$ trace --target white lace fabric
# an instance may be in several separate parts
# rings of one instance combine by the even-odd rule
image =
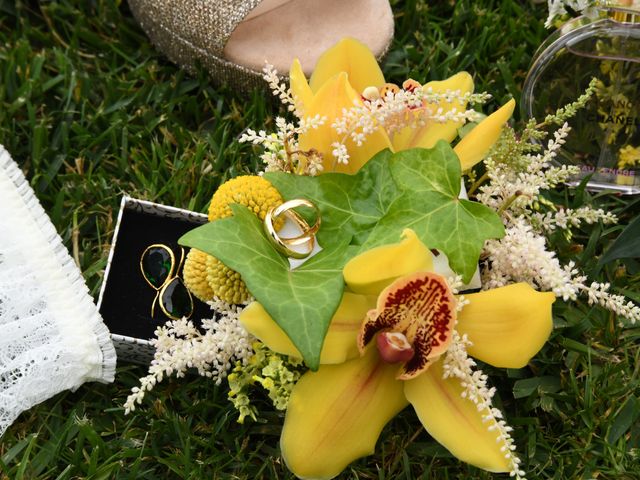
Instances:
[[[116,355],[108,330],[99,314],[82,276],[55,229],[20,170],[0,144],[0,437],[20,413],[64,390],[77,388],[86,381],[113,382],[115,371]]]

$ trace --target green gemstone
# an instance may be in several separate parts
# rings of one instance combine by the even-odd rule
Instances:
[[[190,317],[193,310],[193,302],[189,291],[178,277],[172,279],[166,287],[162,290],[162,294],[160,300],[166,311],[174,318]]]
[[[160,288],[171,274],[173,263],[171,255],[167,249],[162,247],[152,247],[145,252],[142,258],[142,267],[145,277],[153,287]]]

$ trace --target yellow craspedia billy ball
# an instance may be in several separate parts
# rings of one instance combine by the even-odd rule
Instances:
[[[283,203],[282,197],[272,184],[262,177],[258,176],[240,176],[225,182],[214,194],[211,201],[208,214],[209,221],[225,218],[232,216],[230,205],[236,203],[247,207],[263,221],[268,210]]]
[[[233,304],[241,303],[245,301],[249,298],[250,294],[239,273],[229,268],[216,258],[207,254],[206,265],[206,277],[209,287],[212,291],[213,295],[228,303]]]
[[[277,190],[265,179],[259,176],[240,176],[226,182],[213,194],[208,213],[209,222],[232,216],[230,205],[236,203],[247,207],[263,221],[268,210],[283,203],[283,199]],[[205,269],[194,268],[194,274],[197,270],[198,279],[192,279],[192,283],[200,287],[203,282],[208,284],[208,290],[201,289],[200,291],[207,294],[211,293],[210,299],[215,296],[228,303],[241,303],[247,300],[250,295],[239,273],[227,267],[217,259],[204,253]],[[282,220],[278,220],[274,225],[277,230],[281,226]]]
[[[207,254],[192,247],[187,255],[183,269],[183,277],[185,285],[197,298],[204,302],[209,301],[213,299],[214,293],[209,284],[207,277]]]

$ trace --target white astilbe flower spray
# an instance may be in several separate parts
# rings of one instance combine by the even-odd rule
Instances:
[[[497,442],[502,443],[501,451],[509,462],[510,476],[520,480],[525,480],[525,473],[520,467],[521,461],[515,453],[516,447],[510,433],[512,429],[505,422],[501,411],[492,405],[492,399],[496,390],[487,386],[488,377],[479,369],[474,369],[478,364],[468,355],[467,348],[472,345],[466,334],[461,336],[454,328],[452,335],[452,341],[443,358],[443,379],[458,378],[463,389],[461,396],[473,402],[479,412],[487,411],[482,417],[484,423],[490,423],[486,428],[490,431],[498,430]],[[459,294],[459,290],[464,286],[461,275],[446,279],[452,293],[456,295],[458,312],[462,311],[469,301]]]
[[[303,151],[299,148],[297,137],[310,129],[315,129],[326,122],[326,117],[315,116],[301,119],[296,123],[288,122],[282,117],[276,117],[276,132],[268,134],[265,130],[256,131],[249,129],[239,137],[239,143],[247,142],[265,147],[261,157],[266,166],[265,172],[278,171],[314,176],[323,171],[322,157],[315,150]]]
[[[289,111],[295,111],[296,107],[295,99],[287,85],[279,79],[278,73],[274,66],[268,63],[264,64],[262,77],[269,85],[272,94],[278,98],[282,104],[286,106]]]
[[[606,283],[593,282],[589,285],[583,284],[579,285],[581,291],[587,294],[589,305],[597,304],[615,313],[620,316],[629,320],[633,324],[640,323],[640,307],[639,307],[621,295],[612,294],[609,292],[610,284]]]
[[[489,268],[482,269],[483,289],[493,289],[517,282],[526,282],[538,290],[551,291],[558,297],[568,300],[575,300],[579,290],[573,281],[574,277],[578,282],[586,280],[584,276],[577,276],[577,271],[572,263],[562,267],[554,252],[547,250],[547,243],[546,238],[534,232],[532,228],[522,216],[507,226],[505,236],[499,240],[491,240],[486,242],[483,255],[490,263]]]
[[[342,110],[342,115],[334,120],[331,126],[341,138],[339,142],[333,144],[333,155],[337,163],[347,164],[349,159],[345,143],[350,140],[357,146],[361,146],[367,138],[381,127],[390,135],[405,127],[420,128],[430,122],[435,123],[458,122],[462,123],[479,120],[481,114],[471,109],[466,110],[462,107],[467,104],[481,104],[491,98],[487,93],[474,94],[457,90],[448,90],[442,93],[433,92],[431,88],[426,89],[416,88],[417,82],[404,82],[409,84],[405,88],[387,91],[383,96],[375,87],[369,87],[364,93],[363,102],[355,101],[353,107]],[[461,109],[454,107],[446,111],[436,105],[440,104],[457,104]]]
[[[538,232],[546,234],[551,233],[557,230],[568,230],[578,227],[584,223],[591,225],[598,222],[605,224],[612,224],[617,222],[617,217],[613,214],[600,209],[594,209],[590,207],[581,207],[576,209],[566,208],[557,208],[550,212],[532,212],[529,219],[533,228]]]
[[[209,378],[219,385],[238,361],[244,364],[253,353],[251,345],[254,339],[240,324],[238,318],[244,306],[230,305],[217,299],[210,303],[212,308],[219,314],[218,318],[202,320],[202,334],[192,322],[185,319],[166,322],[164,326],[158,327],[155,332],[156,338],[151,341],[156,350],[150,366],[148,375],[140,379],[140,386],[133,388],[124,405],[126,414],[134,410],[136,405],[141,403],[146,393],[152,389],[167,376],[183,377],[191,369],[196,370],[199,375]]]
[[[623,297],[609,292],[610,284],[595,283],[587,284],[587,278],[579,272],[573,261],[563,266],[554,252],[549,249],[546,235],[560,229],[567,238],[571,238],[571,230],[583,223],[616,223],[617,217],[609,212],[587,206],[576,209],[558,208],[542,196],[544,192],[553,188],[578,173],[578,167],[554,164],[555,160],[570,130],[565,120],[586,104],[593,91],[593,81],[587,91],[574,103],[547,117],[542,124],[536,126],[534,120],[530,121],[519,139],[511,129],[505,129],[500,144],[489,158],[485,160],[486,173],[469,188],[470,195],[477,191],[476,199],[500,214],[505,228],[505,235],[502,239],[486,241],[482,256],[482,276],[484,289],[495,288],[517,282],[525,282],[539,290],[550,291],[563,300],[576,300],[579,294],[586,295],[589,304],[598,304],[624,318],[632,324],[640,321],[640,309]],[[540,141],[544,136],[541,126],[561,125],[548,142],[544,151],[535,153],[536,147],[528,142],[532,138]]]
[[[340,137],[332,145],[331,155],[335,165],[348,164],[350,158],[346,143],[350,141],[356,146],[362,146],[370,135],[382,128],[390,135],[405,127],[420,128],[429,123],[446,123],[451,121],[463,124],[468,121],[478,121],[482,115],[472,109],[465,109],[465,104],[475,105],[484,103],[492,97],[486,93],[474,93],[451,90],[436,93],[429,87],[424,90],[418,82],[407,80],[402,88],[388,83],[382,90],[372,86],[361,92],[361,99],[354,101],[353,108],[342,108],[342,115],[335,118],[331,126]],[[239,141],[261,145],[264,149],[261,158],[266,166],[265,171],[280,171],[303,175],[316,175],[322,172],[324,159],[321,153],[312,149],[305,152],[299,148],[298,136],[325,124],[327,119],[318,115],[311,117],[306,116],[299,101],[288,87],[280,81],[277,71],[270,65],[265,65],[263,78],[267,81],[272,92],[296,119],[290,122],[281,117],[276,118],[276,132],[256,131],[249,129],[241,135]],[[452,107],[445,110],[439,105],[448,105]]]
[[[483,412],[483,422],[488,423],[487,430],[492,431],[497,431],[497,442],[502,444],[500,450],[507,460],[510,468],[510,476],[520,480],[525,480],[525,473],[520,467],[521,461],[515,453],[516,447],[510,433],[512,429],[503,418],[503,413],[492,405],[492,399],[495,393],[495,387],[489,388],[487,384],[488,377],[479,369],[474,369],[478,364],[468,355],[467,348],[473,344],[466,335],[462,336],[454,329],[451,344],[444,356],[443,365],[443,378],[458,378],[463,389],[462,396],[475,404],[479,412]]]
[[[563,266],[553,252],[547,249],[547,238],[535,232],[532,226],[528,224],[524,218],[520,217],[507,227],[505,236],[499,240],[489,240],[485,245],[483,256],[489,264],[482,269],[483,289],[495,288],[516,282],[525,282],[540,290],[550,291],[564,300],[576,300],[579,294],[586,294],[589,304],[598,304],[634,324],[640,321],[640,308],[620,295],[610,294],[610,284],[594,282],[587,284],[587,277],[579,273],[573,261]]]
[[[468,304],[469,302],[464,296],[459,293],[461,288],[464,286],[464,283],[461,275],[455,275],[457,276],[447,278],[447,283],[451,292],[455,295],[457,300],[456,305],[456,311],[459,312],[463,310],[464,306]]]
[[[554,139],[548,142],[546,151],[538,154],[523,154],[518,164],[508,163],[499,158],[491,157],[485,160],[489,182],[481,186],[477,199],[484,204],[499,212],[509,211],[511,215],[526,215],[540,196],[541,191],[550,189],[567,180],[579,172],[577,167],[563,165],[559,166],[552,166],[552,162],[563,144],[570,130],[568,124],[564,123],[561,128],[554,133]],[[518,168],[522,164],[525,168]]]

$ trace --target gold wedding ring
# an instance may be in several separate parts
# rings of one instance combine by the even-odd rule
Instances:
[[[311,202],[305,199],[293,199],[269,210],[265,216],[264,221],[264,229],[270,241],[279,252],[290,258],[297,259],[303,259],[308,257],[312,253],[315,242],[315,235],[319,230],[321,222],[320,210]],[[275,229],[273,223],[283,215],[294,222],[301,231],[300,234],[294,237],[281,237]],[[307,207],[313,209],[316,215],[316,219],[313,225],[310,227],[306,220],[293,209],[299,207]],[[299,252],[289,247],[307,244],[307,250],[303,252]]]

